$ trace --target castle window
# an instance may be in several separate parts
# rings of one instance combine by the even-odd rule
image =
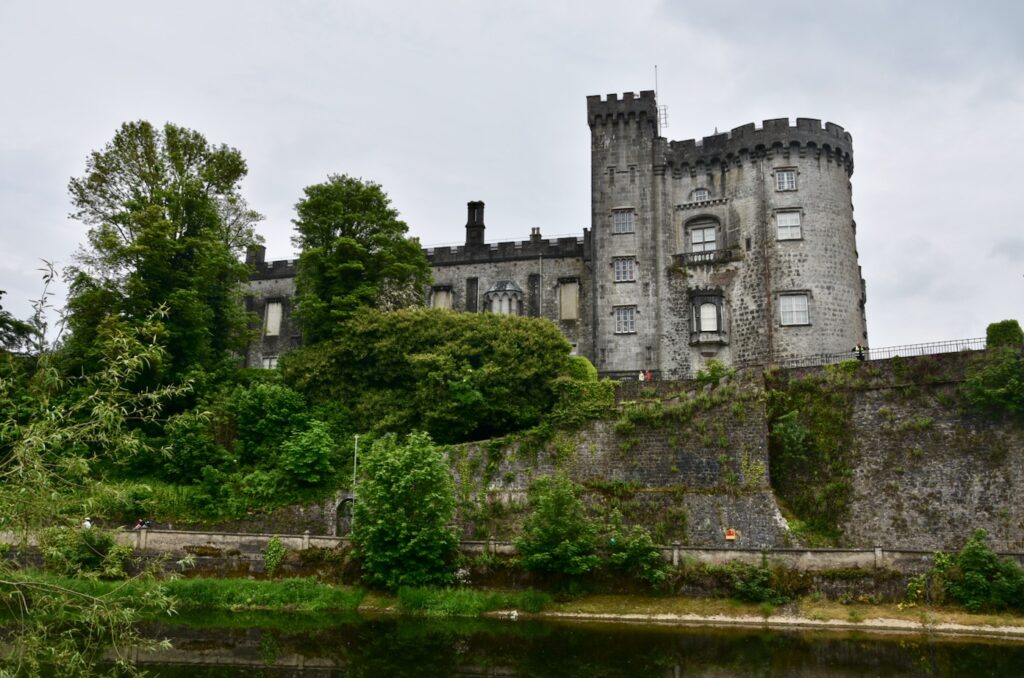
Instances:
[[[495,283],[484,295],[485,306],[491,313],[506,315],[521,315],[523,293],[520,287],[513,281],[503,280]]]
[[[272,301],[266,303],[264,322],[264,336],[279,336],[281,324],[283,304],[279,301]]]
[[[789,191],[796,190],[797,186],[797,173],[795,169],[781,169],[775,171],[776,185],[776,190],[781,191]]]
[[[810,324],[809,319],[808,296],[805,292],[797,294],[784,294],[779,296],[780,318],[782,326],[806,325]]]
[[[634,233],[635,229],[635,211],[631,209],[625,210],[616,210],[612,212],[613,225],[612,234]]]
[[[615,282],[630,282],[636,280],[635,261],[634,257],[618,257],[613,259],[614,271],[614,278]]]
[[[699,202],[706,201],[710,199],[710,191],[705,188],[698,188],[693,191],[691,197],[691,202]]]
[[[688,231],[689,245],[689,251],[694,253],[715,251],[717,248],[716,227],[715,223],[701,222],[689,227]]]
[[[278,356],[266,356],[262,358],[262,369],[276,369],[278,366]]]
[[[698,331],[709,332],[718,332],[718,310],[716,305],[712,303],[702,303],[699,308],[699,312],[697,319],[699,324]]]
[[[629,334],[636,333],[636,321],[635,323],[636,310],[636,306],[625,306],[614,308],[615,326],[615,334]]]
[[[724,331],[723,313],[724,299],[721,290],[713,289],[692,291],[690,297],[691,322],[692,324],[690,341],[691,345],[700,344],[720,344],[725,342]]]
[[[432,289],[431,300],[431,308],[440,309],[452,309],[452,291],[450,287],[437,287]]]
[[[579,281],[563,281],[559,283],[559,316],[560,320],[574,321],[578,319]]]
[[[801,215],[799,211],[794,210],[782,211],[776,213],[777,235],[778,240],[796,240],[801,239]]]

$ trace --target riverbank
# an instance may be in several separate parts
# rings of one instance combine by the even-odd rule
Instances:
[[[961,609],[854,601],[846,604],[816,596],[800,598],[780,606],[746,603],[726,598],[695,598],[661,595],[584,595],[558,601],[542,591],[503,591],[462,588],[446,589],[404,589],[395,594],[322,583],[310,578],[270,580],[234,579],[197,579],[105,581],[59,577],[36,571],[22,571],[15,578],[100,598],[145,600],[147,590],[163,585],[180,613],[268,611],[298,616],[340,612],[371,616],[413,616],[451,618],[535,619],[567,623],[750,628],[886,632],[996,638],[1024,641],[1024,616],[1009,614],[972,614]],[[167,618],[165,611],[142,611],[144,616]]]

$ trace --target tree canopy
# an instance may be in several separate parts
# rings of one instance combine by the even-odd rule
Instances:
[[[119,316],[137,322],[162,306],[167,309],[164,340],[169,354],[169,379],[174,379],[194,367],[210,369],[245,344],[247,322],[240,300],[240,284],[248,278],[248,268],[239,260],[243,249],[258,242],[252,226],[262,217],[248,208],[238,189],[248,169],[237,149],[210,144],[200,133],[168,123],[161,130],[146,121],[124,123],[107,145],[87,158],[85,175],[70,180],[69,190],[75,210],[70,215],[88,226],[87,243],[76,255],[76,265],[65,271],[69,284],[69,356],[88,370],[97,368],[97,330],[107,316]]]
[[[364,311],[339,327],[333,340],[298,349],[284,356],[281,364],[286,382],[315,404],[331,403],[339,418],[347,417],[354,431],[395,432],[426,430],[441,444],[503,434],[536,425],[557,401],[556,378],[570,370],[570,346],[556,326],[545,319],[503,315],[461,313],[432,309],[406,309],[394,312]]]
[[[407,586],[442,585],[450,583],[457,544],[455,532],[450,525],[455,513],[454,487],[445,457],[425,433],[413,433],[402,443],[392,434],[377,440],[364,460],[354,508],[353,539],[363,563],[363,572],[367,582],[391,589]]]
[[[304,198],[297,203],[296,233],[292,243],[300,250],[296,300],[306,342],[313,343],[335,336],[343,324],[357,310],[366,307],[389,310],[415,305],[422,299],[423,287],[432,279],[429,264],[416,239],[407,237],[408,228],[379,184],[343,175],[331,175],[326,182],[304,188]]]

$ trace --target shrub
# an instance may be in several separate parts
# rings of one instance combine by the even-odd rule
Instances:
[[[269,541],[264,551],[264,564],[266,573],[270,576],[274,575],[283,563],[287,554],[287,550],[283,545],[279,537],[275,535]]]
[[[116,545],[113,532],[97,528],[81,529],[75,528],[55,527],[42,530],[39,543],[45,564],[50,569],[67,576],[100,576],[106,578],[119,578],[125,575],[124,566],[134,551],[131,547]]]
[[[1000,558],[988,547],[986,530],[977,530],[956,555],[936,554],[932,575],[941,581],[942,589],[946,597],[973,612],[1007,610],[1024,611],[1024,570],[1012,560]]]
[[[708,384],[717,386],[723,378],[730,378],[735,374],[736,370],[716,359],[712,359],[707,362],[706,369],[699,369],[694,380],[701,384]]]
[[[295,432],[282,444],[278,454],[277,464],[287,475],[288,480],[293,484],[299,486],[315,485],[326,479],[332,472],[331,457],[335,448],[335,443],[324,422],[312,421],[307,429]]]
[[[984,353],[974,358],[968,368],[967,376],[962,387],[964,396],[975,408],[995,414],[1007,414],[1014,417],[1024,417],[1024,355],[1020,349],[1006,345],[997,345],[987,349]]]
[[[991,348],[999,346],[1021,347],[1024,343],[1024,331],[1017,320],[1011,319],[989,324],[986,331],[986,339],[987,347]]]
[[[454,488],[444,456],[426,433],[413,433],[402,443],[392,434],[377,440],[363,460],[361,478],[357,485],[352,539],[362,561],[363,573],[368,583],[394,590],[404,586],[444,585],[451,581],[457,544],[456,535],[450,526],[455,510]]]
[[[585,514],[583,505],[579,498],[580,487],[563,475],[538,479],[532,484],[529,491],[529,501],[532,511],[526,520],[522,534],[514,543],[526,569],[574,576],[584,574],[595,568],[601,562],[596,554],[596,527]]]
[[[658,586],[665,581],[668,571],[668,566],[663,557],[660,550],[654,543],[649,533],[642,526],[636,525],[627,530],[623,525],[621,513],[616,509],[612,511],[608,542],[609,555],[608,560],[610,567],[624,571],[653,586]]]
[[[598,381],[598,372],[595,366],[585,356],[570,356],[565,370],[564,375],[576,381],[585,382],[594,382]]]

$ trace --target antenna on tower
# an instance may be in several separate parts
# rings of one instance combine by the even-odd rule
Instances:
[[[661,136],[661,130],[669,126],[668,121],[667,106],[658,104],[657,107],[657,118],[658,136]],[[654,66],[655,88],[655,100],[658,101],[658,68],[656,63]]]

